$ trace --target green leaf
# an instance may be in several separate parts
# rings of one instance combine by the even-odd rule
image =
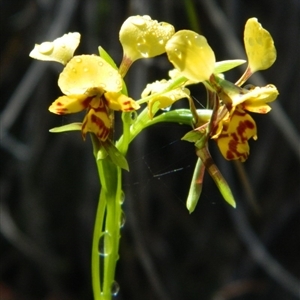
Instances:
[[[115,146],[111,141],[107,140],[108,141],[102,142],[102,144],[113,163],[121,168],[126,170],[129,171],[129,168],[128,163],[125,157]]]
[[[233,60],[228,60],[220,61],[215,63],[214,74],[222,73],[232,69],[245,63],[246,63],[246,60],[239,59],[235,59]]]
[[[70,131],[79,131],[77,130],[81,131],[82,125],[82,123],[72,123],[58,127],[53,128],[49,130],[49,132],[56,133],[58,133]]]
[[[99,54],[103,59],[115,69],[118,70],[118,68],[116,64],[110,55],[100,46],[98,48]],[[121,91],[124,95],[128,96],[127,86],[126,85],[123,79],[122,82],[122,91]]]
[[[101,57],[115,69],[118,70],[118,68],[116,64],[110,55],[100,46],[98,48],[99,54]]]

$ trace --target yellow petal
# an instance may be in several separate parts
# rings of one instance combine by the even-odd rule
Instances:
[[[253,73],[259,70],[263,70],[268,68],[275,62],[276,58],[276,51],[272,37],[268,31],[263,28],[256,18],[250,18],[246,23],[244,33],[244,42],[250,68],[252,73]]]
[[[49,108],[49,111],[56,114],[61,115],[72,113],[76,113],[81,111],[86,108],[91,100],[91,97],[87,97],[86,95],[71,95],[69,96],[62,96],[55,100]]]
[[[262,100],[258,100],[252,103],[247,101],[246,101],[240,105],[245,110],[256,113],[264,114],[268,113],[271,109],[271,107],[265,103],[266,102]]]
[[[161,92],[167,88],[170,84],[170,83],[171,82],[164,79],[160,81],[158,81],[158,80],[152,83],[147,84],[145,88],[141,94],[141,98],[144,98],[150,95],[151,94],[153,94]]]
[[[215,64],[215,56],[213,51],[207,42],[206,38],[200,35],[195,32],[188,30],[182,30],[175,33],[170,40],[166,43],[166,51],[169,59],[172,64],[187,78],[193,81],[197,82],[201,82],[209,79],[214,70]]]
[[[124,95],[124,94],[113,92],[106,92],[105,95],[105,97],[108,102],[108,107],[111,109],[118,111],[128,112],[139,109],[140,107],[138,103],[136,103],[136,101],[131,98]]]
[[[124,56],[128,57],[132,61],[142,58],[148,58],[156,56],[161,54],[165,52],[165,44],[174,33],[174,27],[170,24],[163,22],[158,23],[156,20],[152,20],[149,16],[145,15],[146,16],[133,16],[128,18],[122,25],[119,34],[120,41],[122,45],[124,53]]]
[[[30,53],[29,56],[36,59],[46,61],[55,61],[61,63],[65,65],[73,56],[74,52],[78,46],[80,41],[80,34],[77,32],[65,34],[61,37],[56,39],[52,42],[44,42],[40,45],[36,44],[34,48]]]
[[[241,109],[236,109],[233,114],[228,125],[223,127],[223,130],[219,136],[215,139],[221,152],[225,159],[230,160],[239,160],[243,162],[248,158],[250,150],[248,140],[251,138],[257,139],[256,133],[257,131],[255,122],[250,115],[246,113]]]
[[[156,108],[163,109],[167,108],[174,104],[177,101],[184,98],[189,98],[189,91],[190,90],[186,89],[177,88],[177,89],[161,94],[163,95],[154,96],[148,103],[148,109],[150,117],[151,120],[153,116],[153,113],[152,108],[155,104],[158,105]]]
[[[62,72],[59,77],[58,84],[62,92],[67,95],[78,94],[82,94],[86,93],[88,89],[97,88],[109,91],[119,92],[122,88],[122,80],[120,74],[110,65],[102,58],[98,56],[92,55],[83,55],[79,56],[75,56],[71,59]]]
[[[247,110],[252,112],[265,113],[269,112],[271,108],[267,105],[265,104],[275,100],[279,94],[277,88],[273,85],[270,84],[264,87],[256,87],[252,89],[244,94],[235,94],[232,98],[234,107],[235,106],[241,104],[242,104],[243,108]],[[241,90],[245,91],[245,89]]]
[[[112,124],[105,107],[103,106],[97,110],[93,108],[90,109],[86,115],[83,121],[82,128],[82,135],[84,139],[85,137],[87,132],[91,132],[95,134],[101,141],[105,141],[108,137],[111,129]]]

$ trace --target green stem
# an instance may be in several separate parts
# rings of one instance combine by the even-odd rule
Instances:
[[[99,241],[102,231],[103,222],[106,205],[106,198],[104,195],[103,189],[100,194],[94,227],[93,239],[92,248],[92,285],[93,289],[94,297],[95,300],[100,300],[101,298],[101,285],[100,270],[99,272],[100,266],[99,245]]]
[[[120,233],[121,211],[121,203],[120,201],[122,192],[121,189],[121,169],[111,162],[110,157],[104,158],[106,159],[96,160],[100,181],[101,189],[95,223],[92,247],[92,281],[94,297],[95,300],[110,300],[113,293],[112,289],[114,285],[114,280],[116,264],[119,256],[118,254]]]
[[[126,133],[126,138],[123,136],[117,141],[116,146],[119,150],[123,149],[123,145],[126,139],[127,147],[132,140],[144,129],[155,124],[165,122],[169,122],[183,124],[192,126],[193,122],[193,115],[189,109],[178,109],[163,113],[157,116],[152,119],[149,118],[148,109],[147,106],[138,116],[136,120],[130,127],[130,131]],[[211,117],[212,110],[206,109],[201,109],[196,111],[199,117],[198,120],[202,121],[203,124],[208,122]],[[125,155],[126,153],[121,152]]]
[[[99,175],[101,189],[95,223],[92,247],[92,281],[94,296],[94,300],[110,300],[113,294],[114,279],[117,259],[118,261],[118,256],[122,210],[121,209],[121,199],[122,195],[121,184],[121,169],[112,162],[109,156],[101,159],[97,159],[98,153],[101,149],[100,143],[93,135],[92,137],[95,157]],[[186,109],[175,110],[163,113],[152,119],[149,118],[148,110],[146,107],[133,122],[129,113],[123,114],[124,134],[115,145],[125,156],[131,141],[146,127],[162,122],[173,122],[183,124],[192,125],[193,120],[193,116],[190,110]],[[198,114],[203,123],[208,122],[211,116],[211,110],[200,110]]]

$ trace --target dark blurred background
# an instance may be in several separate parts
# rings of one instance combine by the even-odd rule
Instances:
[[[52,40],[67,32],[78,31],[82,34],[81,44],[76,53],[96,54],[98,45],[104,47],[119,64],[122,54],[117,33],[124,20],[131,15],[148,14],[154,19],[172,23],[176,29],[193,29],[206,36],[218,59],[244,58],[242,39],[245,21],[250,17],[256,17],[273,36],[278,53],[277,61],[270,69],[250,78],[249,83],[261,85],[273,82],[281,93],[269,115],[254,115],[258,125],[258,141],[250,141],[251,155],[247,162],[242,165],[224,161],[213,143],[210,148],[213,156],[232,188],[236,197],[238,207],[235,211],[224,202],[210,177],[206,174],[202,196],[194,213],[190,215],[185,208],[185,202],[196,159],[192,144],[179,140],[190,128],[174,124],[160,125],[146,130],[132,143],[128,156],[131,172],[124,175],[124,182],[126,222],[122,234],[116,277],[120,290],[116,299],[135,300],[169,299],[250,300],[299,300],[300,252],[299,126],[300,38],[300,2],[296,0],[279,1],[273,0],[248,1],[244,0],[84,0],[1,0],[1,15],[1,229],[0,300],[71,300],[92,299],[90,268],[90,257],[93,225],[99,192],[99,185],[90,140],[83,142],[79,132],[51,134],[48,129],[77,120],[81,121],[82,116],[55,116],[46,109],[61,93],[57,85],[57,79],[62,66],[56,63],[33,61],[28,55],[35,43]],[[166,77],[171,66],[164,55],[154,59],[137,61],[126,77],[131,96],[137,99],[147,82]],[[200,103],[205,104],[205,90],[200,86],[192,89],[193,95]],[[228,73],[228,78],[233,81],[238,79],[243,70],[238,69]],[[187,107],[183,99],[176,107]]]

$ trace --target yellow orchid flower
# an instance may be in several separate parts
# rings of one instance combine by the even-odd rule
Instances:
[[[60,115],[79,112],[87,108],[87,113],[82,124],[82,134],[85,139],[86,132],[93,132],[101,141],[105,141],[108,137],[112,127],[112,121],[110,115],[111,110],[118,110],[126,112],[138,109],[139,105],[132,99],[122,94],[121,95],[122,85],[122,79],[120,74],[109,64],[101,57],[93,55],[83,55],[79,56],[75,56],[69,61],[59,77],[58,84],[64,95],[55,100],[49,108],[51,112]]]
[[[277,89],[273,84],[269,84],[264,87],[253,86],[249,89],[239,87],[235,84],[221,78],[217,76],[212,76],[210,79],[210,83],[220,98],[226,106],[230,112],[235,106],[240,105],[244,109],[252,112],[261,113],[267,113],[271,110],[270,106],[266,104],[275,100],[279,94]]]
[[[274,101],[277,98],[278,94],[277,88],[271,84],[264,87],[255,87],[249,90],[241,88],[230,82],[216,77],[216,80],[213,84],[214,88],[218,91],[218,95],[225,105],[220,107],[215,122],[216,126],[212,130],[212,139],[215,139],[221,152],[224,157],[229,160],[238,159],[241,161],[245,161],[249,154],[249,147],[248,140],[252,137],[256,140],[256,123],[246,111],[264,114],[268,113],[272,108],[266,103]]]
[[[46,61],[55,61],[63,64],[64,66],[73,56],[74,52],[78,46],[80,41],[80,35],[77,31],[72,33],[64,34],[63,36],[56,39],[52,42],[44,42],[40,45],[36,44],[34,48],[30,53],[29,56],[35,59]]]

